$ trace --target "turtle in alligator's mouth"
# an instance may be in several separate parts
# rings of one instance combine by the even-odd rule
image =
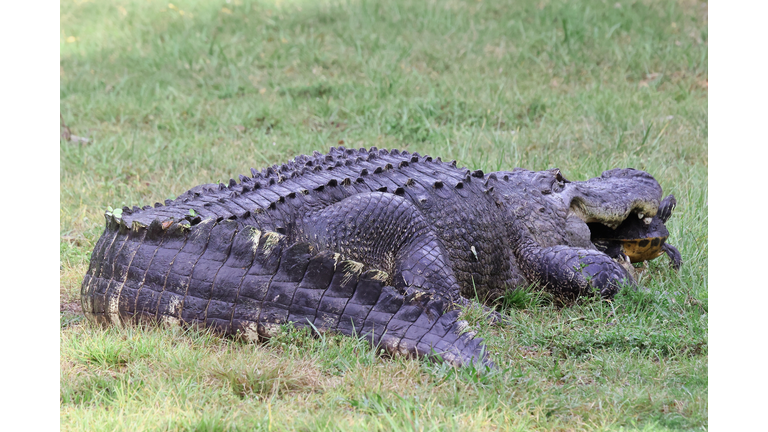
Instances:
[[[634,263],[652,260],[666,253],[675,269],[679,269],[682,263],[681,254],[675,247],[666,243],[669,233],[665,225],[676,205],[676,201],[673,195],[668,195],[661,203],[655,215],[644,214],[642,210],[634,211],[627,218],[614,228],[599,222],[591,222],[587,224],[591,233],[591,240],[597,249],[616,259],[622,258]]]
[[[665,225],[676,205],[676,200],[672,194],[661,200],[662,191],[660,186],[653,177],[644,172],[631,169],[613,169],[605,172],[599,177],[582,182],[573,182],[563,179],[563,190],[561,196],[564,205],[568,206],[567,232],[571,237],[571,242],[586,248],[594,248],[604,253],[629,270],[630,264],[652,260],[666,253],[675,269],[679,269],[682,263],[681,254],[676,248],[666,243],[669,233]]]

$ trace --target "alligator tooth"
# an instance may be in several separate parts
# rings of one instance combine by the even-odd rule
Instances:
[[[646,225],[650,225],[651,221],[652,221],[652,217],[647,217],[643,219],[644,224]]]
[[[644,218],[644,214],[642,213],[637,213],[637,215],[639,219],[643,219]]]

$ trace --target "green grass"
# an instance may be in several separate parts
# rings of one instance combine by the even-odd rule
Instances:
[[[61,352],[60,413],[62,430],[694,430],[708,426],[708,308],[707,5],[694,1],[325,1],[178,1],[135,0],[94,2],[61,1],[61,112],[72,133],[90,139],[89,143],[60,142],[61,304]],[[220,181],[315,150],[323,151],[341,142],[350,147],[406,148],[488,171],[520,166],[530,169],[560,168],[568,179],[584,180],[611,168],[629,166],[649,171],[679,202],[668,229],[685,262],[677,273],[662,259],[650,263],[640,276],[648,292],[622,293],[612,302],[586,299],[565,306],[529,288],[500,300],[508,323],[491,327],[479,305],[470,306],[464,313],[486,342],[499,370],[486,372],[381,356],[362,341],[332,335],[316,338],[291,330],[263,345],[245,344],[178,329],[94,328],[72,310],[92,249],[103,229],[105,209],[161,202],[198,184]]]

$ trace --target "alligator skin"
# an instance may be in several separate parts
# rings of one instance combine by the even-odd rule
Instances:
[[[609,297],[633,279],[624,267],[592,245],[586,221],[615,226],[634,212],[655,215],[662,192],[654,178],[641,171],[626,169],[608,171],[600,177],[583,182],[568,182],[557,169],[538,172],[517,169],[488,175],[415,153],[370,149],[353,150],[340,147],[264,169],[225,184],[198,186],[163,204],[122,210],[122,214],[106,213],[106,229],[96,245],[80,291],[86,317],[103,324],[148,322],[204,326],[224,335],[237,335],[253,340],[274,335],[283,323],[365,337],[391,354],[435,357],[454,364],[489,363],[483,344],[459,317],[458,306],[468,297],[493,300],[517,286],[537,283],[558,294],[576,296],[596,292]]]

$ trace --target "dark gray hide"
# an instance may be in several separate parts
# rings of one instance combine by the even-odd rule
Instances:
[[[487,175],[414,153],[373,149],[332,148],[327,155],[300,156],[281,166],[274,166],[225,184],[197,186],[175,199],[151,207],[123,209],[121,216],[106,214],[106,229],[95,248],[82,287],[82,306],[87,318],[102,323],[127,323],[145,321],[204,326],[222,334],[256,339],[274,335],[284,323],[366,337],[391,353],[437,357],[454,364],[488,361],[481,340],[465,330],[455,305],[474,295],[491,300],[518,286],[536,282],[559,295],[574,296],[597,292],[608,297],[633,281],[623,264],[594,248],[587,222],[615,228],[633,214],[654,215],[659,207],[661,188],[648,173],[631,169],[612,170],[586,182],[568,182],[557,169],[535,172],[519,169]]]

